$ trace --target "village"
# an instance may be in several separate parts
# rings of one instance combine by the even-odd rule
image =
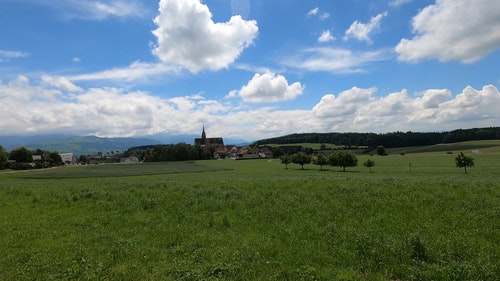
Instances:
[[[218,159],[247,160],[279,157],[284,154],[293,154],[305,149],[299,145],[268,146],[224,144],[224,139],[221,137],[207,137],[204,125],[202,129],[201,137],[193,139],[193,145],[184,143],[172,144],[151,145],[138,147],[132,147],[125,151],[120,151],[98,152],[86,155],[78,155],[72,152],[58,153],[62,162],[54,161],[59,163],[49,166],[58,166],[62,165],[69,166],[104,163],[137,163],[142,162],[175,161],[205,159]],[[32,160],[29,164],[29,168],[38,168],[47,166],[46,159],[50,153],[44,151],[38,150],[32,152]],[[179,157],[177,152],[177,157],[167,156],[161,157],[164,150],[173,150],[192,151],[187,155]],[[20,157],[24,159],[30,158],[27,156]],[[192,155],[197,154],[197,156]]]

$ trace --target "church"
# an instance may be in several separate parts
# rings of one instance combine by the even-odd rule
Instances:
[[[206,135],[204,125],[203,126],[203,130],[201,136],[201,138],[195,138],[194,141],[194,145],[208,148],[208,147],[216,145],[223,146],[224,146],[223,138],[220,137],[216,138],[207,138]]]

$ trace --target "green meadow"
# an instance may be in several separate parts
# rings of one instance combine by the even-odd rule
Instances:
[[[358,155],[359,166],[342,171],[338,167],[307,165],[301,171],[299,165],[289,164],[288,169],[277,159],[249,160],[223,160],[82,166],[14,173],[0,173],[0,280],[498,280],[500,272],[500,145],[496,143],[479,147],[464,143],[453,146],[423,149],[408,148],[403,155],[392,153],[388,156]],[[454,159],[461,148],[469,156],[471,149],[481,149],[481,154],[474,155],[475,166],[465,170],[455,167]],[[368,157],[376,162],[371,174],[362,164]]]

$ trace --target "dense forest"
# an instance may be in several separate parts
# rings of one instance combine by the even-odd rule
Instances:
[[[260,140],[254,143],[258,145],[273,144],[319,143],[332,144],[350,146],[362,146],[375,147],[379,145],[389,148],[416,146],[433,145],[441,143],[450,143],[466,141],[500,139],[500,127],[488,127],[486,128],[459,129],[448,132],[395,132],[379,134],[373,133],[311,133],[293,134],[272,138]]]

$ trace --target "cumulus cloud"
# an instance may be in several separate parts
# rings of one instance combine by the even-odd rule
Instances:
[[[379,97],[375,96],[376,88],[362,89],[356,87],[340,93],[338,97],[331,94],[325,95],[312,111],[315,117],[335,131],[364,131],[386,132],[403,130],[424,131],[434,131],[451,130],[459,128],[480,127],[493,126],[499,122],[500,118],[496,112],[500,105],[500,92],[493,85],[487,85],[480,91],[467,86],[460,94],[453,97],[450,91],[445,89],[430,89],[418,94],[414,97],[410,96],[406,90],[392,93]]]
[[[332,33],[328,30],[325,31],[324,30],[318,39],[318,42],[324,43],[329,42],[335,40],[335,37],[331,34]]]
[[[324,71],[338,73],[353,73],[364,72],[364,67],[370,63],[387,60],[391,55],[391,51],[383,49],[379,50],[363,52],[355,52],[349,49],[335,48],[324,48],[311,48],[302,50],[300,53],[294,56],[288,57],[282,61],[282,65],[309,71]]]
[[[443,122],[453,124],[461,127],[460,124],[477,124],[477,126],[485,126],[487,121],[490,126],[498,125],[500,120],[498,113],[498,108],[500,108],[500,94],[498,89],[492,85],[487,85],[482,88],[482,90],[477,90],[469,86],[467,87],[453,99],[440,104],[440,111],[436,113],[436,117],[433,121],[439,124]]]
[[[410,95],[406,90],[390,93],[379,93],[376,88],[362,88],[354,87],[338,94],[325,94],[312,109],[282,110],[272,107],[236,107],[227,101],[223,102],[204,98],[201,94],[174,97],[166,99],[140,91],[128,91],[124,89],[107,87],[84,89],[59,77],[44,76],[38,84],[23,76],[19,77],[6,83],[0,82],[0,135],[58,133],[82,135],[94,135],[106,137],[148,135],[159,133],[184,134],[198,133],[201,124],[210,120],[210,134],[228,137],[235,137],[251,140],[300,132],[350,132],[433,131],[439,131],[463,128],[495,126],[499,124],[500,92],[495,86],[487,85],[478,90],[468,86],[456,95],[445,89],[430,89]],[[270,86],[269,84],[281,84],[282,76],[269,74],[258,75],[246,86],[248,90],[259,85],[282,90],[284,86]],[[281,99],[288,94],[284,94],[280,97],[271,97],[271,99]],[[258,95],[250,99],[262,100]],[[302,88],[298,82],[296,88]]]
[[[422,98],[416,98],[416,102],[422,109],[435,108],[439,108],[439,105],[450,97],[451,97],[451,93],[449,90],[443,89],[431,89],[421,93]]]
[[[410,39],[402,39],[395,49],[399,56],[399,60],[404,61],[415,62],[426,58],[444,61],[456,60],[466,63],[473,63],[496,49],[500,46],[500,6],[496,1],[486,0],[478,0],[473,3],[467,0],[437,0],[435,5],[430,5],[423,9],[413,18],[412,23],[414,37]]]
[[[354,87],[352,89],[342,92],[337,97],[333,94],[328,94],[322,97],[320,101],[312,110],[315,116],[320,117],[333,117],[342,116],[348,114],[354,114],[360,104],[364,104],[368,102],[372,99],[372,95],[376,90],[376,88],[362,89]]]
[[[163,132],[169,132],[178,134],[191,133],[198,129],[189,126],[198,124],[186,124],[186,120],[193,120],[210,117],[221,112],[227,112],[227,108],[219,102],[205,99],[198,95],[165,99],[140,91],[129,92],[123,89],[110,87],[83,89],[70,83],[65,78],[57,77],[43,76],[39,85],[33,84],[26,76],[21,76],[5,84],[0,82],[0,117],[3,121],[0,125],[0,135],[25,134],[61,133],[82,135],[113,136],[124,136],[147,135]]]
[[[70,82],[67,78],[63,77],[57,77],[45,75],[44,74],[41,78],[41,79],[44,84],[53,86],[64,91],[71,92],[79,92],[84,90]]]
[[[153,20],[158,28],[152,32],[157,38],[158,42],[152,53],[165,63],[177,65],[192,72],[198,72],[204,69],[215,70],[226,68],[233,63],[245,48],[251,45],[258,33],[257,22],[253,20],[249,21],[243,20],[240,15],[232,16],[228,22],[216,23],[212,20],[212,15],[207,5],[203,4],[198,0],[187,0],[183,1],[171,0],[161,0],[159,6],[159,15]]]
[[[296,82],[290,85],[284,76],[268,72],[263,74],[255,74],[248,84],[244,86],[238,91],[234,91],[229,94],[229,97],[234,97],[237,93],[245,102],[276,102],[278,101],[295,99],[299,95],[303,94],[304,86],[300,82]]]
[[[373,32],[379,30],[381,20],[389,14],[385,12],[372,17],[369,23],[362,23],[358,21],[353,22],[349,28],[345,32],[344,40],[348,40],[349,38],[353,38],[361,41],[365,41],[368,43],[372,43],[370,36]]]

